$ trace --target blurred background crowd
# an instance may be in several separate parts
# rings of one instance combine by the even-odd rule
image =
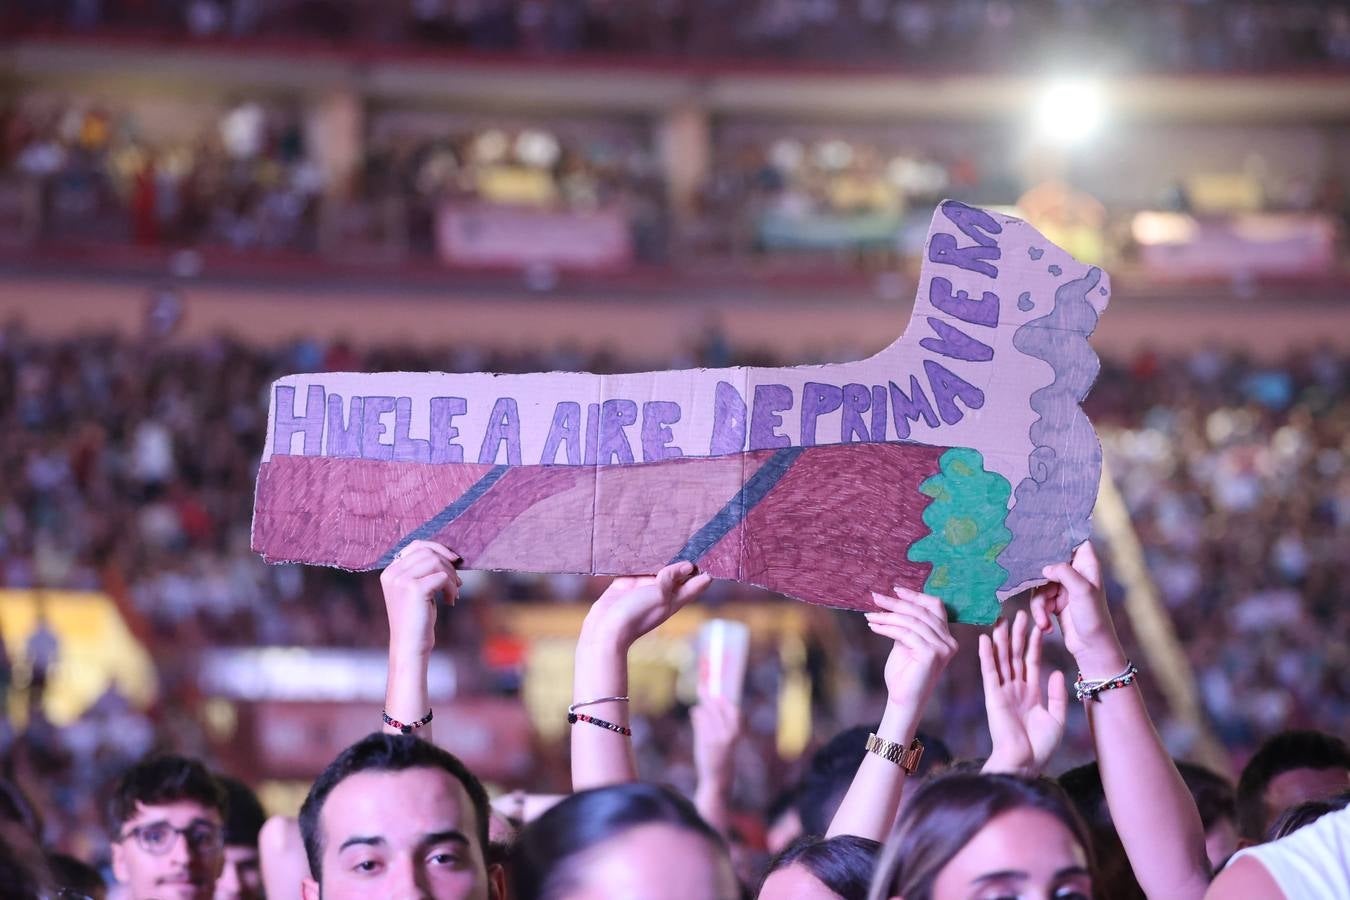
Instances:
[[[1346,589],[1350,556],[1350,351],[1346,235],[1350,220],[1350,6],[1342,2],[1006,0],[411,0],[401,3],[324,0],[23,0],[0,7],[0,750],[0,763],[47,809],[52,843],[87,860],[104,856],[99,788],[149,748],[173,748],[252,775],[270,809],[294,812],[295,792],[375,712],[383,689],[384,612],[376,575],[264,563],[249,547],[254,483],[273,378],[311,371],[598,371],[841,361],[885,346],[876,322],[904,323],[932,206],[946,196],[1019,214],[1078,257],[1110,269],[1117,290],[1102,325],[1102,372],[1086,404],[1201,706],[1198,721],[1146,679],[1155,721],[1180,757],[1211,743],[1234,768],[1266,734],[1297,726],[1344,734],[1350,714]],[[464,705],[453,749],[494,784],[548,792],[566,786],[558,710],[576,626],[604,579],[467,572],[460,605],[438,623],[449,670],[439,696]],[[764,811],[820,737],[877,715],[886,650],[859,618],[797,605],[740,585],[716,584],[707,606],[755,624],[736,781],[737,806]],[[680,634],[654,642],[635,663],[636,739],[644,775],[690,789],[694,775],[687,721],[689,643]],[[988,751],[973,631],[963,641],[925,726],[959,757]],[[1113,581],[1109,590],[1134,658],[1151,658],[1121,607],[1129,586]],[[1089,757],[1083,719],[1074,717],[1058,769]],[[629,313],[665,309],[673,322],[624,334]],[[523,750],[510,760],[492,754],[509,730]],[[1042,78],[1049,59],[1073,77]]]

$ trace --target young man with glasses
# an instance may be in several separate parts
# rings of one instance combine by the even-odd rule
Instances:
[[[226,790],[199,761],[177,756],[158,756],[136,764],[119,779],[108,806],[114,876],[125,886],[127,900],[210,900],[224,864],[224,826],[227,803]]]

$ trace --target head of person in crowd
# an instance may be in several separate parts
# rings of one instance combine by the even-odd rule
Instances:
[[[1325,815],[1343,810],[1350,804],[1350,791],[1345,791],[1327,798],[1305,801],[1287,809],[1273,823],[1267,836],[1267,840],[1273,842],[1281,839],[1316,821]]]
[[[795,900],[865,900],[882,847],[879,842],[851,835],[840,835],[826,840],[809,836],[799,838],[773,859],[768,868],[757,895],[764,900],[791,898]]]
[[[1205,832],[1207,856],[1214,871],[1218,872],[1238,848],[1235,787],[1231,781],[1206,767],[1183,761],[1177,761],[1177,767],[1197,806]]]
[[[224,828],[228,799],[225,789],[198,760],[167,754],[146,759],[127,770],[115,784],[107,809],[114,875],[125,887],[129,900],[210,900],[224,864]]]
[[[416,736],[373,733],[344,750],[316,779],[300,811],[299,823],[312,877],[302,885],[305,900],[408,896],[412,895],[440,900],[499,900],[505,895],[501,867],[487,862],[489,805],[485,788],[457,757]]]
[[[690,802],[668,789],[639,781],[579,792],[557,804],[522,830],[513,848],[509,877],[514,900],[576,900],[611,896],[639,900],[738,900],[742,893],[727,849],[721,837],[699,815]]]
[[[1064,772],[1056,780],[1087,827],[1099,880],[1097,895],[1100,900],[1145,900],[1145,895],[1134,874],[1110,813],[1098,765],[1095,761]]]
[[[825,834],[865,756],[868,737],[878,726],[860,725],[842,730],[818,749],[811,757],[801,779],[796,804],[803,834],[820,836]],[[920,782],[952,762],[952,753],[941,739],[920,731],[917,738],[924,743],[924,752],[915,779]],[[909,783],[906,788],[907,795],[915,787]]]
[[[227,815],[225,823],[224,868],[215,888],[215,900],[262,900],[263,892],[259,848],[259,835],[267,816],[257,797],[249,787],[237,779],[223,775],[216,775],[228,793]]]
[[[1091,842],[1086,828],[1061,789],[1048,779],[999,774],[952,773],[932,779],[917,790],[901,812],[896,828],[884,849],[868,896],[873,900],[962,900],[971,896],[1022,896],[1053,897],[1057,900],[1088,900],[1096,895]]]
[[[1341,738],[1318,731],[1293,730],[1279,733],[1265,740],[1245,766],[1238,781],[1236,796],[1237,820],[1240,837],[1248,845],[1262,842],[1274,821],[1287,809],[1306,800],[1322,799],[1350,788],[1350,746]]]
[[[68,854],[53,853],[48,855],[48,862],[53,882],[58,889],[66,892],[63,896],[86,898],[90,900],[106,900],[108,890],[103,877],[96,868]]]

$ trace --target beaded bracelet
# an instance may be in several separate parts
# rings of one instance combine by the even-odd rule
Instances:
[[[1132,661],[1127,661],[1126,668],[1116,676],[1101,680],[1086,680],[1080,672],[1074,683],[1075,696],[1079,702],[1098,699],[1098,695],[1106,691],[1131,685],[1139,674],[1139,670]]]
[[[569,724],[573,725],[579,722],[590,724],[609,730],[624,736],[631,736],[633,731],[629,728],[604,720],[584,714],[569,711],[567,718]]]
[[[403,734],[409,734],[414,730],[423,726],[431,722],[433,718],[433,712],[429,709],[427,714],[423,718],[411,723],[403,723],[392,718],[388,715],[387,711],[383,711],[383,723],[398,730]]]

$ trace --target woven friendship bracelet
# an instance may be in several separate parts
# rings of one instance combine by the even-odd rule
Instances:
[[[1101,680],[1086,680],[1080,672],[1074,683],[1075,696],[1079,702],[1097,699],[1098,695],[1106,691],[1131,685],[1137,678],[1139,671],[1132,661],[1127,661],[1126,668],[1119,674],[1110,678]]]
[[[431,722],[433,718],[433,712],[429,709],[427,714],[423,718],[411,723],[404,723],[394,719],[388,715],[387,711],[383,712],[383,723],[398,730],[403,734],[408,734],[417,729]]]
[[[584,714],[569,711],[567,719],[569,724],[573,725],[579,722],[590,724],[609,730],[624,736],[631,736],[633,732],[629,728],[604,720]]]

